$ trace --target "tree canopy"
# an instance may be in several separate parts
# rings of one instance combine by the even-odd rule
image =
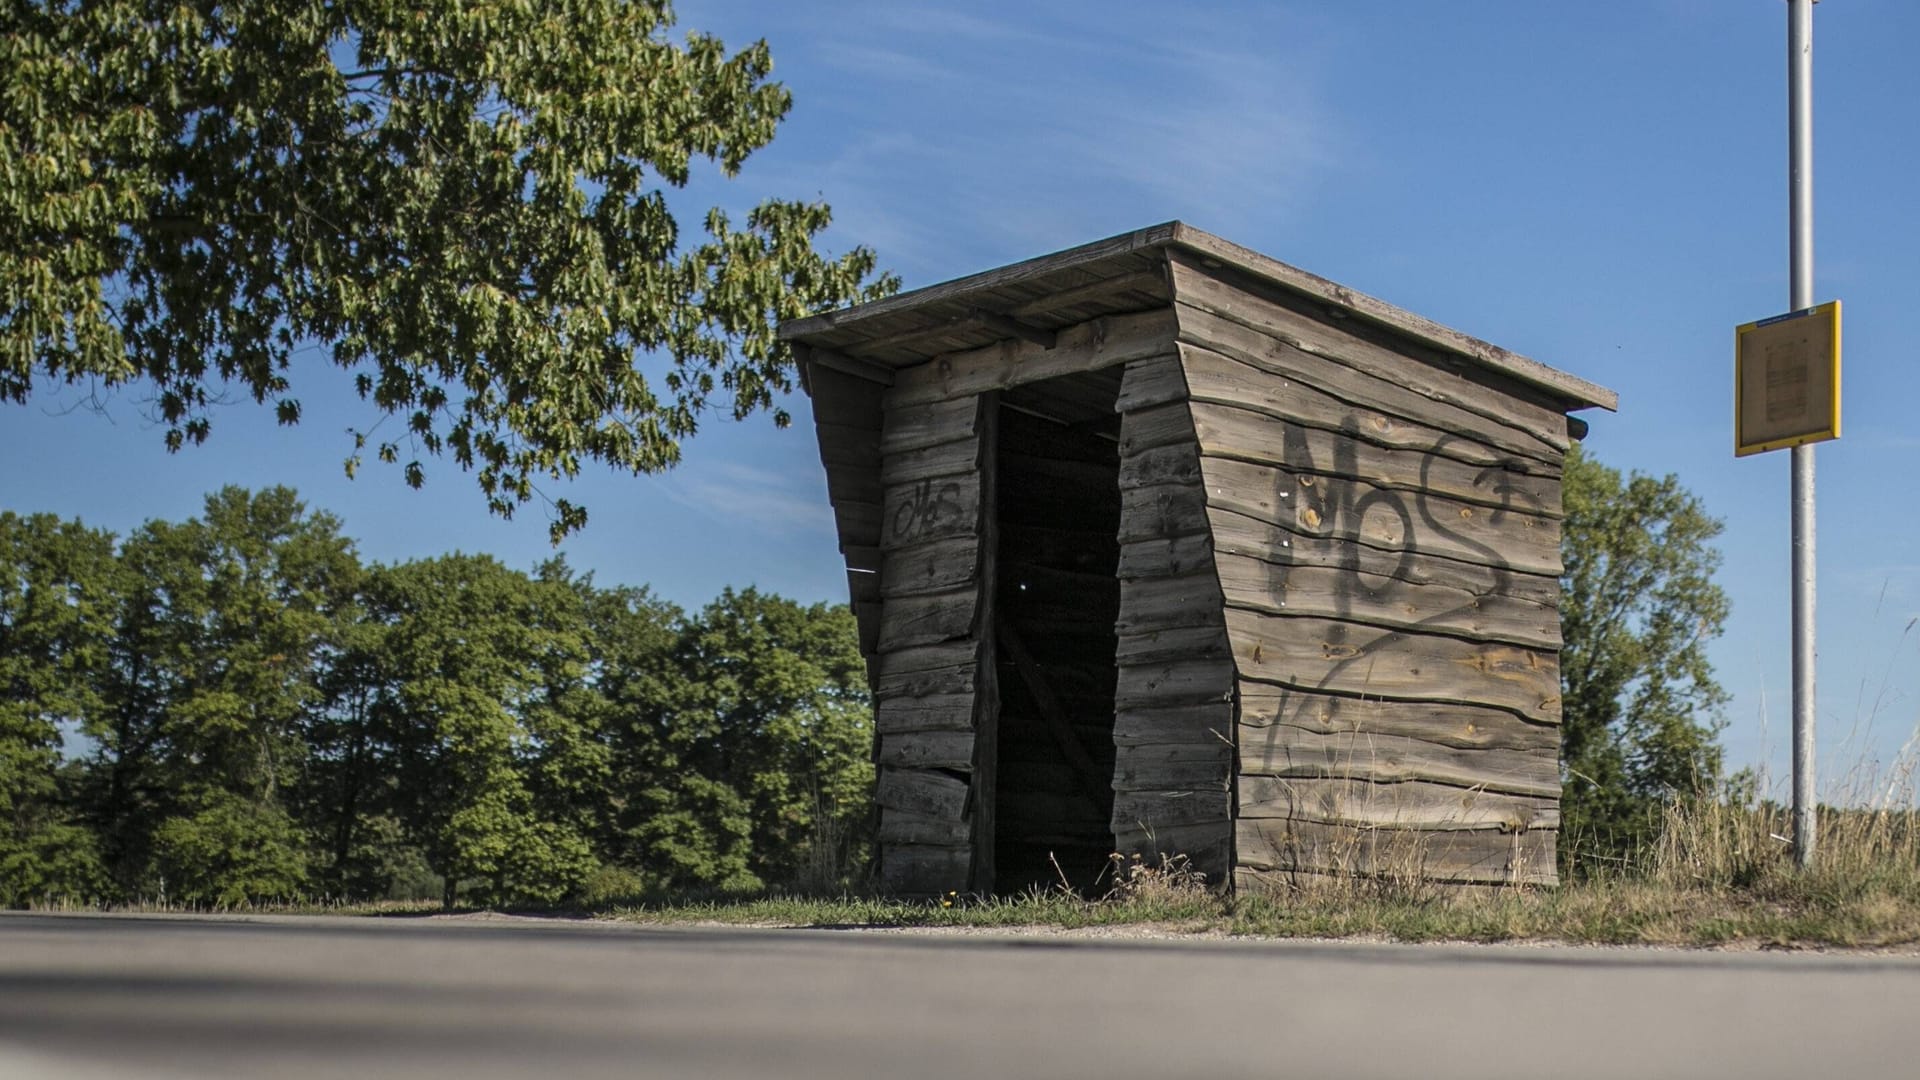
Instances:
[[[539,479],[571,477],[589,460],[640,473],[670,467],[704,415],[772,410],[791,382],[789,354],[773,335],[777,321],[893,289],[864,247],[830,258],[816,247],[831,212],[822,202],[764,201],[737,223],[718,208],[706,212],[698,238],[685,236],[667,196],[706,161],[730,177],[771,138],[792,104],[763,40],[736,52],[700,32],[676,40],[665,0],[235,0],[221,4],[147,0],[8,0],[0,47],[0,400],[25,401],[39,379],[107,386],[150,380],[168,448],[205,441],[222,394],[241,391],[291,425],[303,414],[293,360],[310,349],[345,371],[382,420],[353,435],[349,474],[369,447],[418,487],[434,454],[474,472],[490,508],[503,516],[536,497]],[[585,523],[587,509],[558,498],[551,509],[555,539]]]
[[[1721,633],[1730,608],[1726,595],[1711,579],[1721,559],[1712,542],[1723,527],[1674,476],[1623,475],[1591,458],[1576,444],[1565,462],[1561,671],[1563,684],[1563,818],[1568,850],[1621,858],[1651,838],[1666,800],[1708,794],[1722,767],[1717,737],[1726,695],[1714,676],[1705,647]]]

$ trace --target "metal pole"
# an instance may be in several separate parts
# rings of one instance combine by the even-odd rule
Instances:
[[[1791,449],[1793,828],[1795,864],[1803,870],[1812,867],[1816,842],[1815,742],[1816,599],[1814,446],[1805,444]],[[1798,311],[1813,306],[1812,93],[1812,13],[1815,0],[1788,0],[1788,72],[1790,171],[1790,310]]]

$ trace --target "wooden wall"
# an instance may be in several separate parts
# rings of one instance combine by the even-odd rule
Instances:
[[[1260,890],[1296,872],[1398,874],[1466,882],[1552,882],[1558,821],[1560,481],[1568,422],[1560,410],[1525,389],[1177,251],[1170,256],[1181,364],[1236,684],[1238,779],[1233,797],[1236,885]]]
[[[1234,673],[1213,557],[1200,466],[1179,355],[1137,360],[1125,369],[1118,406],[1121,412],[1120,608],[1118,630],[1113,829],[1118,851],[1158,864],[1159,855],[1184,854],[1215,884],[1225,883],[1231,860]]]

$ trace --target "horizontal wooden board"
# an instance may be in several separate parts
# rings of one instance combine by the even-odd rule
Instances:
[[[1322,733],[1281,725],[1242,727],[1237,744],[1240,772],[1283,778],[1352,778],[1376,782],[1423,780],[1465,787],[1479,787],[1492,792],[1558,798],[1561,790],[1557,753],[1551,748],[1526,750],[1453,747],[1417,737],[1348,731]]]
[[[948,677],[955,672],[971,673],[979,652],[978,641],[959,640],[932,645],[901,649],[884,654],[881,659],[880,669],[884,682],[873,689],[881,696],[972,690],[972,675],[966,674],[962,685],[952,685]],[[926,673],[926,682],[915,678],[917,673]]]
[[[1241,738],[1254,738],[1254,729],[1277,727],[1319,734],[1351,733],[1409,737],[1461,749],[1497,749],[1540,752],[1557,757],[1560,741],[1557,712],[1550,723],[1525,719],[1505,710],[1469,705],[1348,697],[1290,689],[1266,683],[1243,681],[1239,686]]]
[[[1509,794],[1417,780],[1386,783],[1347,778],[1284,778],[1245,774],[1239,777],[1238,812],[1240,818],[1283,818],[1301,821],[1406,830],[1492,830],[1509,832],[1558,827],[1561,819],[1558,798]]]
[[[898,809],[882,808],[879,815],[879,838],[883,846],[906,845],[926,845],[951,848],[968,844],[971,834],[971,822],[935,817]]]
[[[903,451],[887,455],[879,470],[879,483],[890,486],[933,478],[954,476],[976,471],[979,466],[980,443],[976,438],[967,438],[908,451]]]
[[[1386,550],[1332,536],[1312,536],[1217,507],[1208,513],[1213,530],[1207,541],[1217,552],[1242,555],[1281,565],[1322,567],[1424,585],[1435,585],[1479,596],[1500,596],[1541,607],[1559,609],[1560,587],[1558,576],[1531,573],[1406,550]],[[1154,552],[1147,548],[1130,561],[1128,548],[1122,547],[1122,577],[1128,574],[1130,567],[1151,566]]]
[[[883,455],[889,456],[906,453],[941,444],[973,440],[979,429],[979,402],[972,397],[949,401],[934,401],[910,405],[891,406],[885,409],[879,444]]]
[[[1557,519],[1563,517],[1560,478],[1517,471],[1500,465],[1475,465],[1426,451],[1383,447],[1347,434],[1308,427],[1230,405],[1194,402],[1191,407],[1198,445],[1203,453],[1279,468],[1296,477],[1314,474],[1363,480],[1375,488],[1445,496],[1466,503]]]
[[[1383,550],[1403,550],[1461,560],[1522,573],[1558,575],[1562,568],[1560,523],[1554,519],[1471,504],[1431,494],[1380,489],[1357,480],[1290,474],[1280,469],[1235,460],[1202,457],[1207,507],[1237,513],[1309,536],[1347,540]],[[1142,490],[1156,492],[1182,490],[1170,485]],[[1137,538],[1127,533],[1123,522],[1122,541]],[[1216,539],[1222,526],[1215,521]]]
[[[1561,476],[1561,466],[1533,457],[1504,450],[1455,431],[1438,428],[1388,412],[1340,399],[1309,380],[1265,370],[1198,345],[1183,343],[1179,348],[1193,402],[1235,406],[1308,427],[1345,433],[1384,447],[1438,455],[1474,465],[1497,466],[1546,477]]]
[[[1409,832],[1276,819],[1242,819],[1235,823],[1236,887],[1259,892],[1267,883],[1282,889],[1285,883],[1261,875],[1290,870],[1415,881],[1550,885],[1558,882],[1554,864],[1556,832],[1547,829],[1504,834],[1496,831]]]
[[[914,769],[943,768],[967,771],[974,765],[975,733],[971,730],[890,732],[880,734],[875,760],[878,765]]]
[[[1215,742],[1229,747],[1234,737],[1234,717],[1231,702],[1220,702],[1164,706],[1138,706],[1117,710],[1114,718],[1112,738],[1117,747]]]
[[[1213,543],[1210,531],[1169,538],[1152,538],[1130,542],[1121,546],[1117,572],[1122,580],[1182,575],[1213,570]]]
[[[951,892],[963,892],[969,890],[972,855],[970,846],[953,846],[922,844],[882,844],[880,858],[880,888],[887,894],[909,897],[943,896]]]
[[[1122,504],[1118,540],[1123,544],[1150,539],[1160,539],[1204,533],[1208,527],[1206,496],[1197,484],[1163,484],[1144,488],[1123,488],[1121,492]]]
[[[1112,786],[1115,791],[1135,791],[1181,789],[1227,789],[1230,783],[1234,762],[1233,747],[1218,741],[1204,741],[1191,744],[1139,745],[1119,748],[1115,761]]]
[[[1563,450],[1549,441],[1454,405],[1432,400],[1398,382],[1361,372],[1329,359],[1315,356],[1264,332],[1185,304],[1177,304],[1181,341],[1222,354],[1266,372],[1301,383],[1342,400],[1445,431],[1557,467],[1563,459]]]
[[[1151,486],[1158,484],[1174,483],[1198,485],[1201,481],[1199,453],[1192,443],[1175,443],[1143,450],[1122,457],[1119,472],[1119,482],[1122,488]]]
[[[953,537],[886,551],[882,554],[879,578],[881,595],[888,598],[932,594],[970,585],[977,576],[979,560],[979,540],[975,535]]]
[[[1247,277],[1228,281],[1175,255],[1171,267],[1175,297],[1182,308],[1197,308],[1215,316],[1232,320],[1315,356],[1326,358],[1359,372],[1403,385],[1437,405],[1447,405],[1488,419],[1560,452],[1569,446],[1563,411],[1532,401],[1533,393],[1494,377],[1486,377],[1480,368],[1436,363],[1439,353],[1399,339],[1390,347],[1361,334],[1356,324],[1307,315]]]
[[[1121,579],[1119,593],[1120,607],[1115,630],[1122,635],[1197,626],[1221,627],[1222,597],[1220,583],[1213,573],[1202,571],[1180,576]]]
[[[968,784],[943,772],[884,766],[879,769],[875,800],[883,808],[902,810],[937,818],[957,821],[963,819],[968,796]]]
[[[1212,618],[1198,626],[1139,631],[1118,637],[1115,654],[1117,663],[1124,668],[1158,664],[1226,660],[1231,658],[1231,647],[1225,631],[1224,623],[1216,610]]]
[[[1235,665],[1228,659],[1198,659],[1120,665],[1118,673],[1115,700],[1118,709],[1142,706],[1166,706],[1231,700]]]
[[[1262,613],[1325,617],[1400,629],[1431,631],[1482,640],[1496,640],[1556,651],[1562,643],[1558,610],[1499,595],[1482,596],[1445,586],[1419,584],[1345,570],[1310,566],[1288,566],[1235,554],[1216,555],[1218,590],[1227,605]]]
[[[1502,643],[1490,643],[1383,629],[1325,619],[1268,615],[1229,608],[1225,617],[1238,671],[1246,678],[1296,688],[1402,700],[1427,700],[1492,705],[1532,718],[1557,716],[1560,708],[1559,665],[1554,653]]]
[[[977,708],[975,695],[971,693],[942,693],[919,696],[884,697],[875,703],[875,729],[883,736],[894,733],[947,731],[970,732],[974,729]]]
[[[1123,413],[1118,448],[1123,457],[1133,455],[1155,447],[1178,444],[1192,444],[1194,436],[1189,408],[1184,402],[1176,402]]]
[[[880,545],[885,551],[952,537],[977,535],[981,519],[981,476],[976,472],[956,476],[935,478],[891,486],[885,489],[881,522]]]
[[[1135,412],[1145,408],[1183,400],[1187,397],[1187,385],[1180,356],[1176,353],[1134,361],[1125,366],[1115,409],[1122,412]]]
[[[881,615],[878,648],[883,653],[906,648],[965,638],[974,631],[979,589],[970,584],[947,592],[920,596],[898,596],[885,601]]]
[[[989,391],[1174,353],[1176,326],[1172,310],[1164,307],[1142,312],[1104,316],[1057,331],[1052,348],[1028,341],[1005,339],[987,346],[937,356],[929,361],[900,371],[882,399],[888,411],[917,404],[966,398]]]
[[[1115,791],[1112,824],[1114,832],[1143,832],[1174,826],[1226,820],[1230,813],[1230,794],[1224,788],[1208,788],[1199,789],[1167,789],[1147,791]]]
[[[1127,866],[1140,865],[1154,871],[1164,871],[1171,866],[1202,874],[1206,886],[1219,888],[1227,879],[1230,869],[1233,828],[1231,821],[1223,819],[1193,824],[1159,827],[1150,831],[1133,829],[1115,832],[1115,847]]]

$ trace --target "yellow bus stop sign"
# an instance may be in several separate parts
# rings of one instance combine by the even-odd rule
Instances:
[[[1736,457],[1838,438],[1841,431],[1841,303],[1837,301],[1745,324],[1736,328],[1735,415]]]

